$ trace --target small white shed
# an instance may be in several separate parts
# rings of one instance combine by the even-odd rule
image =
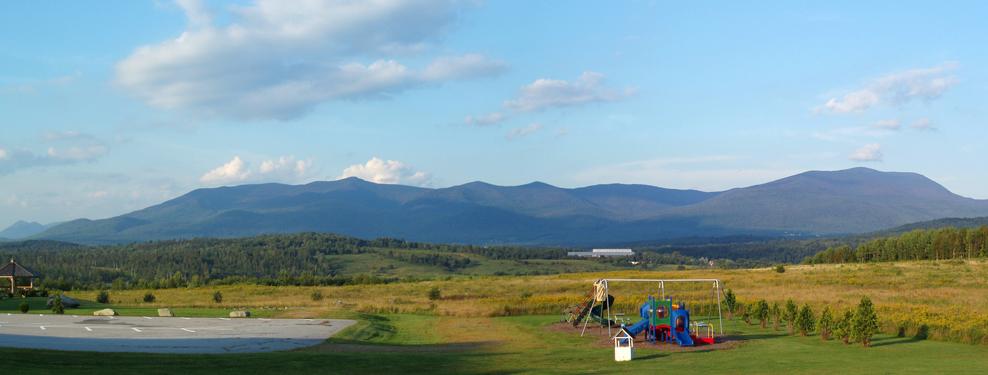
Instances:
[[[614,351],[615,361],[631,361],[634,356],[634,338],[625,328],[621,328],[613,338],[614,342]]]

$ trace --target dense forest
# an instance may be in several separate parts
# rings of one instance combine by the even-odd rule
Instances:
[[[873,262],[886,261],[964,259],[988,256],[988,225],[975,228],[962,228],[918,229],[896,236],[883,237],[869,240],[855,246],[843,245],[828,248],[805,260],[806,263],[816,264],[829,263]]]
[[[529,273],[550,273],[563,271],[544,268],[530,262],[567,259],[567,249],[521,247],[430,244],[386,238],[367,240],[329,234],[304,233],[285,235],[269,235],[237,239],[201,239],[158,241],[124,245],[86,246],[54,241],[30,241],[0,244],[0,255],[6,259],[13,259],[42,275],[41,284],[45,288],[62,290],[111,288],[116,289],[139,288],[163,288],[240,283],[272,285],[334,285],[380,283],[415,280],[464,273],[484,263],[492,264],[500,260],[502,269],[491,271],[492,274],[519,274],[510,265],[527,265]],[[679,255],[645,252],[630,258],[608,259],[582,259],[578,261],[625,268],[663,264],[706,266],[706,260]],[[416,268],[435,271],[431,274],[422,271],[401,273],[400,277],[391,272],[396,267]]]

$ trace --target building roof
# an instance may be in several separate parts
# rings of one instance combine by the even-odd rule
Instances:
[[[14,277],[37,277],[36,275],[24,267],[15,262],[12,258],[9,263],[0,268],[0,276],[7,277],[13,276]]]

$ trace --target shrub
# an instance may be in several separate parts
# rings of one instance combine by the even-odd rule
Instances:
[[[320,290],[316,290],[311,293],[310,297],[312,301],[321,301],[323,298],[323,296]]]
[[[860,302],[857,309],[854,314],[851,326],[851,335],[853,340],[857,342],[861,342],[864,347],[870,347],[871,337],[878,332],[879,328],[878,323],[878,318],[871,300],[867,297],[863,297]]]
[[[782,317],[786,321],[789,334],[794,334],[795,326],[795,321],[798,313],[796,305],[792,299],[788,299],[786,302]]]
[[[223,299],[223,296],[221,292],[219,291],[215,291],[212,298],[215,303],[222,303]]]
[[[99,292],[96,298],[96,302],[103,304],[107,304],[110,302],[109,297],[109,293],[104,290]]]
[[[768,319],[770,314],[770,309],[768,303],[764,300],[760,300],[756,303],[754,315],[759,321],[762,328],[766,328]]]
[[[156,298],[151,292],[147,292],[143,297],[143,301],[146,303],[151,303],[155,302]]]
[[[825,341],[830,339],[830,335],[834,328],[834,320],[829,306],[824,308],[821,314],[820,319],[817,324],[821,339]]]
[[[784,273],[786,270],[784,265],[783,264],[779,264],[775,266],[774,270],[778,273]]]
[[[724,304],[727,310],[728,314],[728,319],[731,319],[733,317],[733,313],[736,311],[737,305],[736,297],[734,293],[731,289],[727,289],[724,294]]]
[[[796,323],[800,333],[802,336],[806,336],[814,330],[816,320],[812,311],[808,304],[804,304],[799,310]]]
[[[26,313],[30,310],[30,306],[28,302],[26,301],[22,301],[19,306],[19,311],[20,309],[21,313]]]
[[[51,309],[53,313],[58,314],[64,314],[64,306],[62,300],[62,296],[60,295],[55,295],[57,296],[53,297],[53,301]]]
[[[770,314],[772,317],[773,325],[773,329],[777,331],[780,327],[780,324],[782,313],[780,306],[778,302],[773,302],[772,306],[770,310]]]
[[[439,288],[438,287],[434,287],[429,290],[428,295],[428,299],[431,300],[437,300],[441,299],[441,292]]]

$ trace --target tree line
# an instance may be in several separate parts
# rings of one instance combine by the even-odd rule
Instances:
[[[804,337],[816,332],[823,341],[837,339],[846,344],[859,343],[866,347],[870,346],[873,335],[880,333],[879,319],[872,301],[867,297],[862,297],[856,308],[836,312],[826,305],[818,317],[808,304],[798,305],[790,298],[783,304],[774,301],[771,305],[765,300],[760,300],[747,304],[738,301],[732,290],[725,291],[724,304],[731,319],[737,313],[746,324],[753,325],[757,324],[766,329],[771,322],[773,330],[781,330],[783,324],[790,335],[798,334]]]
[[[988,225],[975,228],[962,228],[918,229],[900,235],[873,239],[859,244],[855,247],[844,245],[829,248],[806,259],[803,263],[816,264],[895,261],[912,260],[939,260],[981,258],[988,257]]]

